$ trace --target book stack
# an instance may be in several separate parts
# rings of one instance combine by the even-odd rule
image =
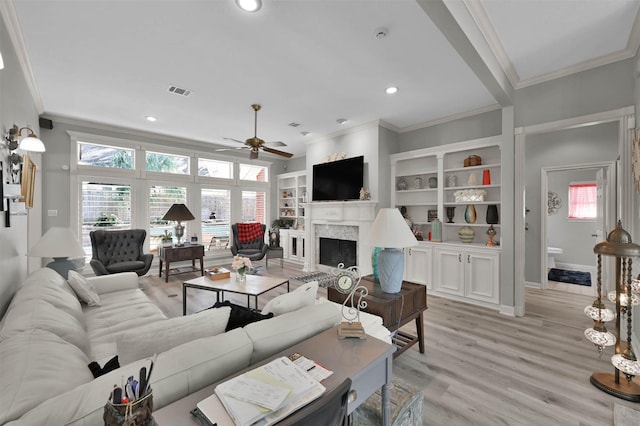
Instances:
[[[217,386],[215,390],[215,394],[197,404],[198,409],[206,416],[211,423],[217,423],[215,407],[219,401],[233,420],[235,425],[244,426],[254,425],[265,426],[273,424],[318,398],[325,392],[326,388],[302,368],[295,364],[287,357],[280,357],[265,365],[233,378]]]

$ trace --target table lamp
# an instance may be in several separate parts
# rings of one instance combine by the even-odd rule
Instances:
[[[382,208],[378,213],[375,220],[372,225],[369,234],[369,244],[372,246],[385,248],[377,255],[378,270],[381,288],[385,293],[396,293],[400,291],[402,284],[404,269],[404,256],[403,252],[397,249],[414,246],[418,244],[418,242],[406,223],[399,210],[395,208]]]
[[[184,226],[180,223],[183,221],[194,220],[195,218],[186,206],[185,204],[173,204],[161,220],[176,221],[177,223],[174,228],[175,234],[177,238],[177,246],[182,246],[181,239],[184,234]]]
[[[51,227],[33,247],[28,251],[27,255],[33,257],[50,257],[54,259],[53,262],[48,263],[46,267],[51,268],[67,279],[69,270],[76,270],[77,264],[68,259],[81,257],[84,258],[85,252],[70,228],[58,227]]]

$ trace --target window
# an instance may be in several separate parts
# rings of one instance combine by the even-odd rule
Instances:
[[[258,182],[268,182],[268,169],[262,166],[249,164],[242,164],[242,162],[239,166],[239,179],[244,180]]]
[[[156,172],[169,173],[187,175],[190,173],[189,168],[189,157],[155,152],[146,152],[146,171]]]
[[[201,216],[202,238],[203,243],[206,249],[211,251],[226,252],[229,247],[231,191],[224,189],[215,189],[203,188],[201,191]]]
[[[161,238],[165,231],[174,233],[175,222],[164,221],[162,218],[173,204],[177,203],[182,204],[186,204],[186,199],[187,193],[185,187],[151,185],[149,191],[149,217],[150,221],[149,228],[150,244],[153,249],[161,242]],[[183,241],[189,236],[188,229],[188,222],[182,222],[185,227]],[[176,238],[174,234],[174,242]]]
[[[588,182],[590,183],[571,183],[569,186],[569,209],[568,217],[571,219],[595,219],[597,215],[597,188],[595,183]]]
[[[233,176],[233,163],[226,161],[219,161],[207,159],[199,158],[198,161],[198,176],[231,179]]]
[[[89,258],[92,254],[90,238],[89,232],[98,229],[131,229],[131,206],[132,194],[130,185],[99,182],[82,181],[80,215],[82,222],[82,247]]]
[[[84,165],[111,168],[127,169],[134,170],[134,150],[126,148],[95,144],[84,142],[78,142],[78,155],[77,164]]]
[[[250,191],[242,191],[242,222],[254,222],[265,223],[265,205],[266,195],[264,192]]]

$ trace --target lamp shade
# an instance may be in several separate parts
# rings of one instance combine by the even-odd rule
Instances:
[[[19,148],[25,151],[38,152],[45,152],[46,150],[44,143],[32,133],[30,135],[22,139],[20,143]]]
[[[163,217],[162,220],[179,221],[183,221],[194,220],[195,218],[186,206],[185,204],[173,204]]]
[[[414,246],[418,244],[417,240],[398,209],[392,208],[382,208],[378,213],[375,220],[372,225],[369,234],[369,244],[374,247],[395,248],[402,248]]]
[[[84,257],[85,253],[78,241],[76,236],[73,233],[70,228],[60,227],[53,227],[48,230],[38,242],[28,251],[27,255],[33,257],[71,258],[80,257]]]

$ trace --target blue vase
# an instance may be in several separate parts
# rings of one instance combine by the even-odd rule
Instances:
[[[374,278],[375,280],[379,280],[378,264],[377,256],[378,258],[378,253],[384,249],[379,247],[374,247],[373,251],[372,252],[372,259],[371,257]]]

